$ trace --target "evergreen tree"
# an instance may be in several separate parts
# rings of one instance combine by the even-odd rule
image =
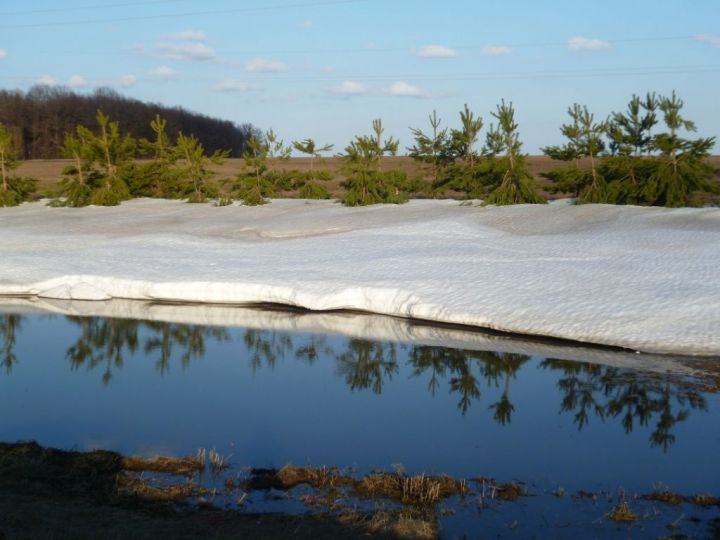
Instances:
[[[265,176],[268,168],[268,157],[271,149],[267,139],[261,136],[252,136],[248,142],[248,148],[243,154],[246,170],[239,174],[235,186],[235,192],[244,204],[251,206],[267,204],[266,198],[274,196],[275,188],[273,182]]]
[[[100,174],[93,167],[93,159],[90,147],[81,137],[66,133],[62,149],[62,156],[73,160],[73,164],[66,167],[63,171],[60,194],[63,200],[54,200],[50,205],[57,206],[63,206],[80,207],[89,205],[92,195],[93,188],[96,184]]]
[[[328,144],[318,147],[313,139],[308,138],[301,141],[293,141],[292,146],[300,152],[309,156],[310,160],[310,170],[301,187],[299,194],[302,198],[321,199],[329,198],[329,192],[326,187],[318,182],[318,180],[329,180],[329,175],[322,170],[319,174],[314,171],[314,160],[317,158],[322,164],[322,157],[321,153],[331,151],[334,145]]]
[[[459,112],[461,123],[461,129],[452,129],[450,133],[450,144],[454,157],[463,161],[468,167],[472,168],[477,161],[478,155],[475,149],[479,136],[483,126],[483,121],[481,117],[475,117],[474,113],[470,110],[466,103],[463,110]]]
[[[432,133],[428,135],[418,128],[410,128],[412,134],[415,140],[415,145],[407,149],[409,152],[409,156],[416,160],[429,164],[433,174],[433,184],[437,185],[440,179],[443,168],[452,161],[451,144],[451,140],[447,128],[440,130],[441,119],[437,116],[437,112],[434,109],[429,118]]]
[[[179,183],[177,171],[175,166],[178,158],[180,157],[167,132],[167,121],[158,114],[149,124],[154,136],[153,139],[142,138],[138,143],[142,154],[150,157],[151,161],[136,168],[130,183],[130,189],[133,196],[163,197],[174,198],[182,195],[182,188]]]
[[[486,142],[486,153],[490,162],[487,178],[492,190],[485,202],[489,204],[503,205],[527,203],[545,203],[544,198],[538,193],[537,188],[525,162],[525,156],[521,154],[522,144],[519,139],[518,126],[514,118],[514,110],[512,103],[506,104],[503,99],[494,112],[490,114],[498,121],[497,127],[491,125]]]
[[[715,142],[715,138],[685,139],[678,134],[682,130],[692,132],[696,131],[695,123],[680,115],[684,104],[673,91],[672,96],[660,98],[659,107],[663,115],[664,122],[669,131],[655,135],[652,144],[659,154],[655,162],[655,167],[647,182],[642,189],[643,194],[649,204],[673,207],[689,205],[692,191],[718,192],[718,186],[711,182],[715,170],[704,161],[710,154]]]
[[[343,204],[350,206],[368,205],[382,203],[402,203],[407,201],[406,185],[407,181],[405,174],[398,170],[382,171],[380,164],[382,157],[387,154],[396,155],[399,144],[393,137],[383,140],[382,135],[384,131],[381,120],[377,119],[372,122],[374,134],[370,135],[356,136],[352,142],[345,148],[345,153],[340,156],[344,161],[344,169],[347,177],[343,185],[347,191],[342,198]]]
[[[561,125],[561,133],[567,138],[568,142],[561,146],[544,147],[542,151],[553,159],[574,162],[574,166],[553,170],[545,176],[556,182],[560,190],[573,192],[577,197],[578,202],[587,203],[603,203],[612,202],[612,196],[607,183],[598,169],[597,157],[604,149],[603,135],[607,132],[607,122],[595,123],[593,114],[585,107],[576,103],[567,110],[573,123]],[[589,170],[582,168],[579,160],[587,157],[590,166]]]
[[[86,146],[86,151],[94,163],[98,164],[103,171],[101,184],[91,193],[89,204],[104,206],[112,206],[130,198],[128,186],[121,176],[122,167],[130,165],[134,157],[136,144],[134,139],[129,135],[121,135],[118,121],[113,121],[99,110],[96,117],[100,133],[96,134],[83,126],[77,126],[77,133]]]
[[[640,187],[647,183],[653,168],[653,161],[648,157],[652,151],[652,129],[657,123],[656,111],[659,103],[655,93],[648,93],[643,101],[638,95],[633,95],[624,113],[613,112],[607,126],[610,154],[603,157],[600,168],[601,173],[608,182],[617,204],[642,204],[645,200]]]
[[[183,186],[183,195],[187,197],[188,202],[194,203],[205,202],[211,197],[217,195],[217,189],[210,184],[210,180],[215,173],[209,169],[210,164],[220,165],[230,155],[228,151],[215,150],[210,156],[206,156],[205,150],[201,142],[193,135],[187,136],[179,132],[176,143],[177,169],[178,178]]]
[[[11,177],[9,173],[19,165],[16,154],[11,133],[1,122],[0,124],[0,207],[5,206],[15,206],[28,199],[31,194],[35,191],[36,185],[36,181],[32,179],[26,178]]]

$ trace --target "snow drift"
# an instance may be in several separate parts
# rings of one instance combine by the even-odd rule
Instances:
[[[114,208],[47,208],[41,202],[0,210],[0,295],[24,295],[58,299],[103,300],[112,298],[213,303],[277,303],[317,310],[349,309],[631,348],[645,352],[720,355],[720,210],[619,207],[603,205],[574,206],[562,201],[546,205],[523,205],[503,208],[463,206],[453,201],[413,201],[407,205],[347,208],[325,201],[281,200],[260,208],[190,205],[175,201],[135,200]]]

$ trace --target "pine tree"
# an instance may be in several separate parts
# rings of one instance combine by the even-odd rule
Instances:
[[[180,157],[167,132],[167,121],[158,114],[149,124],[154,136],[152,140],[144,138],[139,141],[139,146],[142,154],[151,158],[151,162],[136,167],[132,178],[129,183],[132,196],[164,197],[175,198],[184,196],[183,189],[179,182],[176,167],[176,161]]]
[[[307,177],[303,179],[302,185],[299,194],[302,198],[319,199],[325,199],[330,197],[329,192],[326,187],[318,182],[318,180],[329,180],[329,175],[322,170],[318,175],[314,168],[314,160],[317,159],[322,163],[322,153],[331,151],[334,145],[328,144],[318,147],[316,143],[313,139],[308,138],[301,141],[293,141],[292,146],[298,151],[309,156],[310,160],[310,169]]]
[[[429,118],[432,133],[428,135],[418,128],[410,128],[412,134],[415,140],[415,145],[407,149],[409,152],[409,156],[418,161],[429,164],[433,174],[433,184],[437,185],[440,179],[443,168],[452,161],[451,146],[451,141],[446,128],[440,130],[441,119],[437,116],[437,112],[434,109]]]
[[[585,107],[576,103],[567,109],[573,123],[561,125],[561,133],[567,138],[568,142],[561,146],[546,147],[541,150],[553,159],[574,162],[574,167],[566,167],[552,171],[545,176],[557,183],[559,189],[574,192],[577,197],[577,201],[583,203],[605,203],[612,202],[612,196],[607,183],[598,169],[597,158],[604,149],[603,135],[607,132],[607,122],[595,123],[593,114]],[[591,169],[585,169],[580,166],[580,158],[588,158]]]
[[[503,99],[494,112],[490,114],[498,121],[497,127],[492,125],[487,135],[485,150],[490,162],[490,166],[487,177],[492,190],[485,202],[489,204],[503,205],[527,203],[545,203],[544,198],[538,193],[537,188],[525,162],[525,157],[521,153],[522,144],[519,139],[518,126],[514,118],[514,109],[512,103],[506,104]]]
[[[614,202],[620,204],[641,204],[645,202],[641,187],[646,184],[653,169],[653,160],[648,157],[652,151],[652,129],[657,123],[657,115],[658,99],[654,93],[648,93],[643,101],[638,95],[633,95],[624,113],[613,112],[607,125],[607,132],[610,154],[603,157],[600,168],[602,174],[609,184],[609,188],[614,196]]]
[[[383,140],[382,136],[384,131],[381,120],[377,119],[372,122],[374,135],[356,136],[352,142],[345,148],[345,153],[341,155],[344,162],[344,169],[347,177],[343,185],[347,191],[342,198],[343,204],[350,206],[368,205],[382,203],[390,203],[399,204],[407,201],[407,194],[405,188],[407,180],[403,172],[397,170],[383,171],[380,166],[381,159],[385,154],[396,155],[399,142],[391,137]]]
[[[210,180],[215,173],[209,169],[210,164],[221,165],[230,152],[217,150],[207,157],[202,143],[193,135],[186,136],[181,131],[176,139],[175,152],[177,159],[177,169],[178,178],[184,187],[182,192],[189,202],[194,203],[206,202],[209,198],[217,194],[217,189],[210,184]]]
[[[695,123],[680,115],[684,104],[673,91],[672,96],[660,98],[659,107],[663,115],[664,122],[669,131],[655,135],[652,144],[659,154],[655,162],[654,169],[647,182],[642,188],[642,192],[649,204],[673,207],[689,205],[692,191],[717,191],[717,185],[710,183],[714,173],[713,168],[704,161],[709,156],[715,142],[715,138],[685,139],[678,134],[682,130],[692,132],[696,131]]]
[[[28,199],[35,190],[36,186],[36,181],[28,178],[21,178],[10,176],[11,171],[15,169],[19,164],[14,147],[12,135],[2,123],[0,123],[0,206],[15,206]]]
[[[245,205],[251,206],[267,204],[266,198],[274,196],[275,187],[272,181],[266,177],[270,147],[267,140],[263,137],[254,135],[248,140],[247,149],[243,154],[246,170],[238,175],[235,185],[235,192]]]

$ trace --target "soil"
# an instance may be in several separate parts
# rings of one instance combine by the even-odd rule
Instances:
[[[169,538],[186,539],[212,538],[273,539],[335,539],[368,538],[387,539],[436,537],[437,528],[434,524],[401,511],[394,513],[386,511],[366,514],[350,511],[292,515],[272,513],[260,514],[218,509],[208,505],[182,509],[172,497],[161,498],[153,497],[153,489],[136,489],[143,484],[125,475],[124,461],[136,470],[142,467],[141,460],[128,460],[115,452],[97,451],[83,453],[44,448],[33,442],[12,444],[0,443],[0,539],[69,540],[104,538],[116,540]],[[166,458],[160,466],[166,471],[177,471],[172,465],[173,458]],[[187,468],[187,457],[176,460],[178,468]],[[159,465],[158,460],[150,460],[147,465],[151,469]]]

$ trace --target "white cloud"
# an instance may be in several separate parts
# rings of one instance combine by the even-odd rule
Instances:
[[[253,85],[243,81],[232,79],[224,79],[214,86],[214,91],[225,92],[245,92],[254,89]]]
[[[6,58],[8,54],[6,49],[0,48],[0,59]]]
[[[196,42],[185,42],[165,41],[157,44],[157,48],[162,51],[167,58],[178,60],[205,61],[212,61],[216,59],[216,55],[215,51],[204,43]]]
[[[187,30],[168,35],[167,38],[171,40],[180,41],[206,41],[207,37],[205,33],[200,31]]]
[[[251,72],[283,72],[288,70],[287,65],[281,62],[259,58],[251,60],[245,64],[244,69]]]
[[[512,53],[512,48],[505,46],[486,46],[481,48],[480,52],[485,55],[494,56],[506,55]]]
[[[720,35],[712,34],[700,34],[693,37],[694,40],[705,43],[715,46],[720,46]]]
[[[331,89],[332,93],[348,96],[368,94],[369,90],[366,85],[358,82],[352,81],[344,81],[339,85]]]
[[[429,97],[429,93],[426,91],[418,87],[402,81],[399,81],[394,83],[384,90],[386,93],[393,96],[421,98]]]
[[[88,82],[83,76],[77,75],[72,75],[68,80],[66,84],[70,87],[73,88],[85,87],[88,86]]]
[[[133,86],[137,83],[137,77],[131,74],[129,75],[124,75],[118,80],[114,86],[118,86],[122,88],[127,88]]]
[[[449,47],[442,45],[426,45],[421,47],[416,51],[416,55],[423,58],[451,58],[457,56],[457,52],[453,49]]]
[[[58,79],[49,75],[44,75],[37,79],[36,84],[42,85],[53,86],[58,85],[59,83]]]
[[[152,73],[155,77],[162,79],[168,79],[172,78],[177,74],[176,70],[171,67],[165,65],[161,65],[153,70]]]
[[[608,49],[612,47],[608,41],[599,39],[576,36],[569,39],[568,42],[568,48],[575,50],[583,50],[581,49],[589,50]]]

